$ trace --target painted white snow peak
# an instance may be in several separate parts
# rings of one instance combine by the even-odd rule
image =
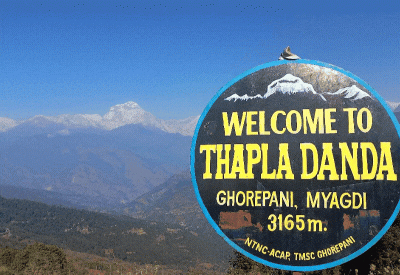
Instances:
[[[269,86],[268,84],[267,92],[262,96],[259,94],[254,96],[250,96],[246,94],[242,96],[237,95],[236,93],[224,99],[230,101],[244,100],[246,101],[252,99],[259,98],[263,98],[265,99],[272,95],[277,93],[286,94],[309,93],[319,95],[322,100],[326,101],[323,95],[316,92],[311,84],[303,82],[299,77],[294,76],[291,74],[286,74],[285,76],[272,82]]]
[[[274,81],[269,85],[268,86],[267,92],[264,96],[264,98],[266,98],[274,94],[278,93],[287,94],[308,93],[317,94],[311,84],[303,82],[299,77],[294,76],[291,74],[286,74],[285,76],[279,79]]]
[[[225,100],[230,101],[234,100],[235,103],[238,100],[244,100],[246,101],[250,99],[261,98],[263,97],[259,94],[258,94],[255,96],[249,96],[246,94],[242,96],[240,96],[235,93],[235,94],[232,95],[226,98],[225,99]]]
[[[368,97],[371,98],[371,96],[367,93],[358,88],[356,85],[353,85],[353,86],[340,89],[337,91],[333,93],[328,93],[326,94],[335,95],[339,95],[344,96],[344,98],[353,100],[357,100]]]

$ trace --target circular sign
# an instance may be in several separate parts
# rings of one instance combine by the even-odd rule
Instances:
[[[352,259],[364,252],[381,238],[393,222],[399,210],[399,177],[400,153],[399,126],[393,114],[377,93],[363,81],[350,73],[334,66],[316,61],[297,60],[271,62],[247,71],[224,86],[210,102],[199,119],[191,147],[191,167],[192,179],[199,204],[208,220],[217,232],[234,248],[257,262],[277,268],[296,271],[312,271],[336,266]]]

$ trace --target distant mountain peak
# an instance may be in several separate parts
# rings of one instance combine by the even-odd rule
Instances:
[[[4,132],[18,125],[18,122],[12,119],[3,117],[0,117],[0,132]]]
[[[114,115],[116,115],[116,113],[120,113],[133,112],[137,113],[138,112],[143,113],[145,112],[137,103],[132,101],[128,101],[128,102],[122,104],[118,104],[111,107],[110,108],[109,112],[104,115],[103,118],[108,119],[109,119]]]
[[[120,108],[129,109],[142,109],[139,105],[139,104],[133,101],[129,101],[127,102],[122,104],[118,104],[114,106],[113,106],[109,109],[122,109]]]
[[[54,117],[50,117],[42,115],[36,115],[26,120],[27,123],[33,124],[38,127],[45,127],[53,122],[55,122],[55,118]]]
[[[387,105],[388,104],[392,111],[397,112],[399,112],[400,111],[399,106],[400,106],[400,102],[398,102],[386,101]]]
[[[107,113],[102,117],[105,119],[112,119],[118,116],[123,118],[124,119],[128,119],[146,113],[136,102],[130,101],[123,104],[119,104],[111,107],[108,113]]]
[[[119,104],[111,107],[108,113],[103,116],[103,125],[105,128],[110,130],[122,126],[129,124],[142,124],[146,126],[152,126],[160,129],[160,122],[155,116],[141,108],[136,102],[130,101],[123,104]]]

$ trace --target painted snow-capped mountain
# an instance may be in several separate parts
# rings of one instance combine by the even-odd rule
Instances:
[[[264,98],[267,98],[272,95],[278,93],[287,94],[308,93],[317,94],[311,84],[305,83],[298,77],[294,76],[290,74],[286,74],[285,76],[279,79],[274,81],[269,85],[268,86],[267,92],[264,96]]]
[[[247,100],[259,98],[265,99],[273,95],[278,94],[294,95],[295,94],[310,94],[319,96],[322,100],[327,101],[326,97],[332,98],[333,97],[341,97],[353,101],[372,97],[369,94],[363,91],[355,85],[348,87],[342,88],[334,92],[328,92],[321,94],[316,92],[311,84],[303,82],[299,77],[294,76],[291,74],[286,74],[285,76],[272,82],[272,83],[268,85],[267,91],[262,97],[260,94],[253,96],[249,96],[246,94],[241,96],[234,94],[224,99],[228,101]]]
[[[296,94],[305,94],[309,93],[311,94],[318,95],[325,101],[324,97],[316,92],[311,84],[303,82],[299,77],[294,76],[291,74],[286,74],[285,76],[272,82],[269,86],[268,84],[267,92],[263,96],[259,94],[254,96],[250,96],[246,94],[241,96],[234,94],[226,98],[225,100],[230,101],[244,100],[246,101],[252,99],[261,98],[265,99],[275,94],[289,94],[287,95]]]
[[[250,99],[259,98],[263,98],[262,96],[258,94],[259,95],[254,96],[250,96],[246,94],[242,96],[236,95],[238,94],[234,94],[229,97],[225,99],[229,101],[234,100],[235,103],[238,100],[244,100],[246,101]]]
[[[136,124],[157,128],[168,133],[178,133],[187,136],[193,135],[199,116],[195,116],[179,120],[174,119],[168,120],[159,119],[152,114],[144,110],[136,102],[130,101],[129,102],[112,106],[109,111],[103,116],[96,114],[78,114],[72,115],[68,114],[64,114],[57,116],[49,116],[37,115],[26,120],[21,121],[17,121],[7,118],[0,118],[0,132],[6,132],[18,126],[27,126],[29,125],[40,128],[44,128],[50,125],[58,125],[66,129],[62,129],[63,133],[68,133],[67,128],[86,128],[90,127],[107,130],[112,130],[125,125]]]
[[[358,88],[356,85],[352,85],[351,87],[346,87],[338,90],[338,91],[331,93],[324,93],[328,95],[341,96],[347,99],[356,100],[358,100],[364,98],[371,98],[371,96],[367,93]]]

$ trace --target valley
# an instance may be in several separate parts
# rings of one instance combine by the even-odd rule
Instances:
[[[18,122],[4,118],[0,119],[0,137],[3,141],[0,146],[0,248],[7,246],[23,247],[34,242],[55,245],[75,256],[68,256],[90,269],[91,264],[83,263],[82,257],[94,258],[93,262],[100,262],[112,267],[115,261],[123,261],[122,266],[135,265],[136,269],[160,267],[179,274],[200,268],[204,274],[221,274],[226,272],[235,256],[232,248],[215,232],[202,213],[194,192],[189,169],[189,155],[195,123],[198,117],[179,121],[162,122],[136,105],[131,102],[110,109],[106,116],[81,115],[50,117],[37,116],[22,122]],[[400,119],[399,109],[394,115]],[[397,104],[388,104],[397,108]]]
[[[211,235],[204,232],[185,228],[177,224],[142,220],[127,217],[96,213],[85,210],[79,210],[44,204],[25,200],[9,199],[0,198],[0,244],[3,246],[15,244],[24,245],[34,242],[55,245],[63,249],[96,255],[112,259],[118,259],[139,264],[162,265],[177,269],[193,267],[201,263],[208,264],[219,269],[227,268],[232,251],[217,234]]]

